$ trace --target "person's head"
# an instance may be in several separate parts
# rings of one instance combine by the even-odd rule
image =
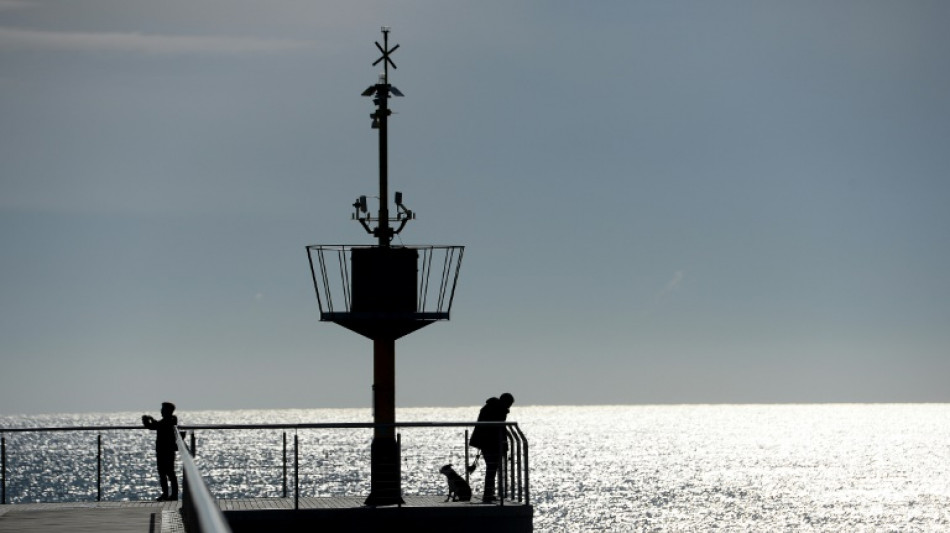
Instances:
[[[173,414],[176,408],[174,404],[170,402],[163,402],[161,408],[162,416],[169,416]]]
[[[512,406],[514,402],[514,398],[511,394],[506,392],[500,395],[499,399],[503,405],[508,408]]]

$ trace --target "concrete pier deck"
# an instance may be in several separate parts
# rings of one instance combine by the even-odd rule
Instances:
[[[504,505],[454,502],[443,503],[444,497],[421,496],[405,497],[406,504],[400,507],[392,506],[373,508],[363,506],[364,496],[303,498],[299,499],[299,509],[294,510],[294,498],[259,498],[225,499],[217,501],[234,532],[313,530],[316,525],[323,531],[366,531],[403,526],[413,531],[466,531],[523,532],[532,530],[533,507],[510,501]],[[177,502],[77,502],[0,505],[0,533],[22,532],[184,533]]]
[[[14,504],[0,505],[0,533],[15,532],[46,532],[57,533],[61,532],[146,533],[183,533],[184,531],[178,511],[179,506],[178,502],[146,502],[86,502]]]

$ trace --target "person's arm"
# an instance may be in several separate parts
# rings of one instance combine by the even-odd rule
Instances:
[[[159,423],[152,417],[148,415],[142,415],[142,422],[145,427],[151,430],[157,430],[159,427]]]

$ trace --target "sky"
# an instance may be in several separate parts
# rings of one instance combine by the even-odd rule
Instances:
[[[950,401],[950,32],[950,2],[836,1],[372,2],[293,0],[0,0],[0,414],[155,410],[168,399],[184,410],[371,406],[372,341],[319,318],[305,247],[312,244],[371,244],[375,241],[350,217],[354,197],[377,195],[377,132],[369,127],[372,102],[359,94],[378,78],[380,26],[391,26],[390,45],[399,44],[389,80],[407,96],[391,103],[389,181],[419,217],[401,233],[399,243],[465,245],[465,255],[450,321],[433,324],[396,342],[396,408],[469,405],[510,390],[520,405]]]

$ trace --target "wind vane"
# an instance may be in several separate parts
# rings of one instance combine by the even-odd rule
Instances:
[[[384,75],[388,80],[388,66],[392,65],[393,69],[398,68],[389,56],[392,53],[399,48],[398,44],[391,49],[388,48],[388,34],[391,29],[392,28],[384,26],[381,30],[384,36],[384,45],[381,46],[376,40],[375,45],[383,55],[373,63],[374,67],[382,61],[385,61],[384,66]]]

